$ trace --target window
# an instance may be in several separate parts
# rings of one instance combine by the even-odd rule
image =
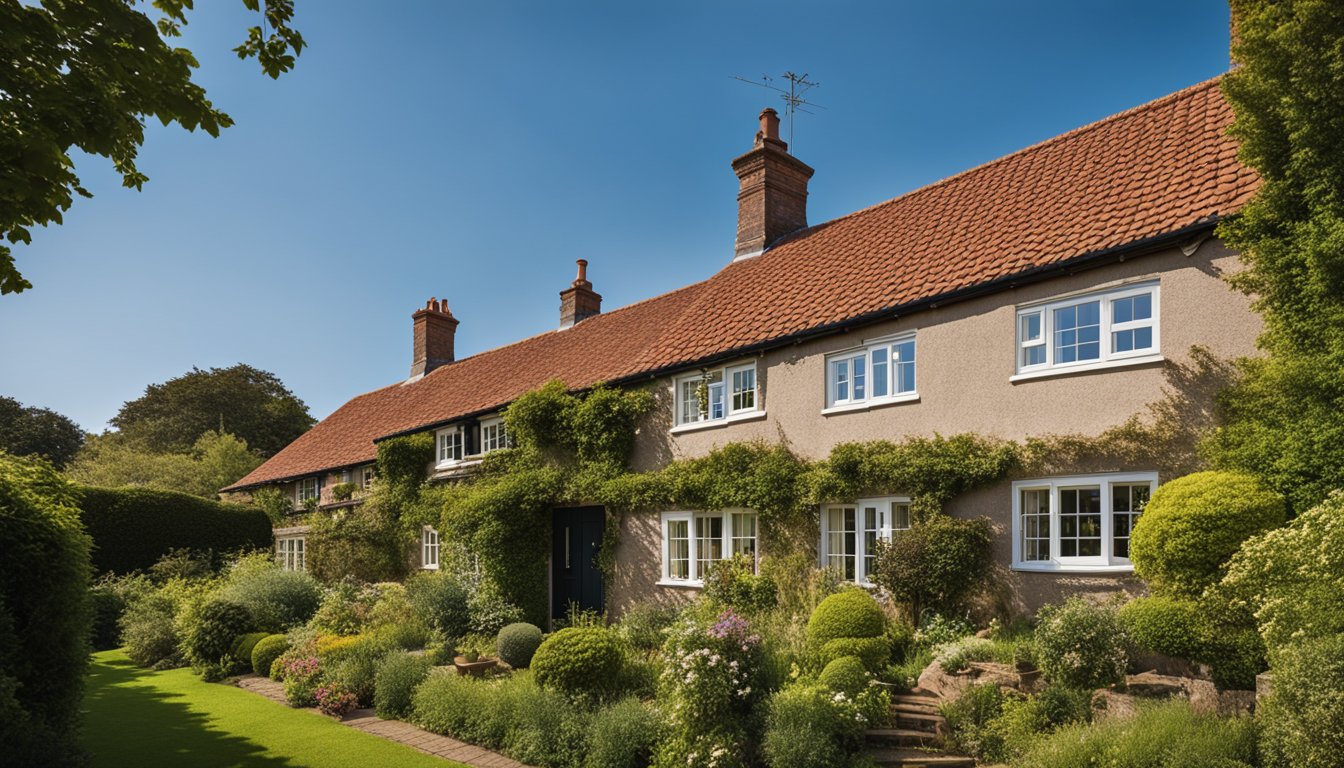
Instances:
[[[428,570],[438,570],[440,561],[440,550],[439,533],[429,525],[422,528],[422,553],[421,568]]]
[[[464,433],[460,427],[453,427],[445,430],[440,430],[437,434],[437,448],[438,464],[442,466],[459,462],[464,458]]]
[[[361,487],[365,490],[371,489],[373,482],[375,472],[375,468],[370,466],[371,467],[364,467],[361,472]]]
[[[884,340],[861,349],[847,351],[827,358],[827,407],[832,408],[906,401],[915,398],[915,340],[911,335],[895,340]]]
[[[675,387],[677,425],[681,425],[728,420],[735,416],[758,413],[758,394],[755,363],[706,371],[677,379]]]
[[[868,585],[876,568],[877,542],[889,540],[895,531],[905,530],[911,527],[910,499],[903,497],[888,497],[873,499],[863,499],[854,504],[827,505],[822,509],[820,559],[822,566],[832,568],[846,580]]]
[[[509,447],[506,426],[502,418],[497,418],[482,422],[481,427],[481,447],[480,452],[483,454]]]
[[[1017,315],[1017,370],[1019,374],[1082,366],[1095,367],[1137,359],[1145,360],[1159,353],[1158,283],[1149,283],[1019,309]]]
[[[1054,478],[1035,481],[1021,481],[1013,483],[1013,568],[1020,570],[1129,570],[1129,535],[1157,483],[1156,472],[1139,472],[1108,475]]]
[[[699,587],[715,563],[735,555],[749,555],[754,561],[758,558],[757,535],[757,515],[754,511],[738,509],[719,512],[667,512],[662,515],[663,561],[663,583],[673,583]]]
[[[320,494],[320,478],[316,477],[302,478],[296,485],[296,499],[299,506],[303,506],[309,499],[318,499]]]
[[[305,552],[305,538],[301,536],[276,538],[276,562],[284,571],[306,571]]]

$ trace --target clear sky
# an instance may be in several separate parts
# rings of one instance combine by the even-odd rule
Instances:
[[[411,361],[411,312],[431,296],[446,297],[456,318],[459,358],[557,327],[559,292],[573,279],[575,258],[590,260],[589,276],[608,310],[705,278],[731,260],[738,185],[728,161],[749,148],[762,106],[780,106],[774,95],[730,79],[796,70],[821,84],[810,96],[826,109],[798,118],[794,154],[817,169],[810,186],[809,220],[815,224],[872,204],[1216,75],[1227,69],[1228,10],[1219,0],[792,2],[491,2],[298,0],[297,23],[309,44],[295,71],[274,82],[229,52],[254,21],[236,0],[217,0],[200,5],[184,40],[203,63],[196,79],[238,123],[217,139],[151,124],[139,164],[151,180],[140,194],[123,188],[105,160],[81,157],[77,169],[96,198],[76,201],[63,226],[35,232],[34,245],[15,248],[20,268],[36,288],[0,298],[0,394],[62,412],[93,432],[147,386],[191,369],[245,362],[275,373],[322,418],[352,396],[405,378]]]

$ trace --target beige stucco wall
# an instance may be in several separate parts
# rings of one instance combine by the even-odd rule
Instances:
[[[1096,435],[1120,424],[1162,398],[1168,366],[1160,362],[1010,382],[1015,370],[1016,307],[1078,292],[1155,280],[1160,281],[1160,349],[1167,363],[1187,363],[1190,348],[1199,344],[1221,359],[1253,354],[1261,324],[1247,297],[1230,288],[1222,276],[1238,268],[1237,258],[1218,241],[1209,239],[1191,257],[1174,249],[956,304],[764,354],[756,359],[765,418],[672,435],[673,376],[650,385],[660,405],[641,431],[633,464],[640,470],[655,469],[671,459],[698,456],[726,443],[746,440],[785,441],[801,456],[823,459],[837,443],[879,439],[898,440],[908,436],[970,432],[1013,440],[1048,434]],[[863,344],[867,340],[913,330],[917,339],[917,401],[825,416],[825,355]],[[948,511],[959,516],[988,516],[997,527],[996,562],[1008,591],[1001,600],[1011,612],[1031,612],[1068,594],[1098,594],[1142,588],[1130,577],[1011,572],[1011,483],[1004,481],[956,499]],[[623,522],[615,577],[607,592],[613,610],[619,611],[636,602],[686,599],[689,589],[658,586],[661,553],[658,515],[629,515]],[[1151,467],[1115,466],[1096,469],[1117,470],[1155,469]]]

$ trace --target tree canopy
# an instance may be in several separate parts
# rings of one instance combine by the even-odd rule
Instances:
[[[0,166],[6,170],[0,187],[0,295],[32,287],[18,270],[9,244],[30,243],[33,226],[61,223],[75,196],[91,197],[75,173],[71,149],[109,159],[127,187],[140,189],[148,177],[135,166],[138,150],[143,143],[146,117],[194,131],[198,127],[214,136],[234,122],[207,99],[203,88],[191,80],[198,63],[190,50],[169,45],[187,23],[194,0],[44,0],[39,4],[15,0],[0,0]],[[261,14],[262,24],[249,28],[245,41],[234,50],[240,58],[256,58],[265,73],[273,78],[292,68],[305,43],[293,26],[294,0],[264,0],[242,0],[246,7]],[[155,19],[145,12],[152,5]]]
[[[1241,362],[1242,378],[1221,396],[1226,423],[1207,444],[1215,464],[1260,475],[1288,497],[1292,507],[1300,512],[1323,500],[1331,489],[1344,487],[1344,97],[1344,5],[1335,0],[1231,0],[1237,31],[1232,51],[1237,66],[1223,81],[1223,89],[1236,114],[1231,131],[1240,142],[1240,160],[1258,172],[1264,183],[1240,214],[1222,223],[1219,236],[1239,252],[1247,268],[1232,278],[1236,285],[1252,295],[1267,327],[1259,342],[1267,356]]]
[[[201,435],[209,431],[226,432],[239,438],[261,456],[271,456],[309,429],[315,423],[306,405],[288,390],[275,375],[241,363],[227,368],[193,369],[184,375],[147,387],[144,395],[125,404],[110,422],[132,448],[157,453],[182,453],[190,450]]]
[[[180,492],[211,499],[215,498],[219,489],[230,485],[258,466],[263,460],[249,449],[246,442],[232,435],[210,431],[201,435],[188,453],[157,453],[138,449],[116,433],[92,437],[69,467],[67,473],[70,478],[85,485],[109,488],[132,486]]]
[[[85,441],[84,431],[69,418],[48,409],[30,406],[26,407],[13,398],[0,396],[0,450],[16,456],[40,456],[45,458],[59,469],[64,467],[72,460]]]

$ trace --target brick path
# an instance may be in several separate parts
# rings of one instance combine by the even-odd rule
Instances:
[[[342,719],[343,724],[380,737],[409,746],[422,752],[462,763],[477,768],[531,768],[506,756],[444,736],[431,733],[408,723],[394,720],[385,720],[376,716],[371,709],[360,709],[352,712]],[[287,705],[282,684],[256,675],[248,675],[238,679],[237,683],[239,687],[280,703]],[[316,713],[316,709],[309,710]]]

